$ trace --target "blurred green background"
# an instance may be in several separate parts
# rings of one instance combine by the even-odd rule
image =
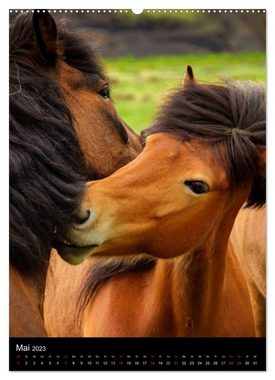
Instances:
[[[104,60],[105,65],[110,78],[112,89],[112,96],[119,114],[133,129],[139,132],[151,124],[157,111],[165,97],[172,90],[180,85],[188,63],[192,66],[196,80],[203,82],[218,82],[224,79],[245,80],[261,81],[265,82],[265,53],[240,53],[236,54],[220,53],[215,54],[201,55],[176,55],[154,56],[145,57],[137,59],[133,57],[124,57]]]
[[[85,35],[97,49],[103,59],[107,75],[110,79],[113,99],[120,115],[132,128],[139,132],[151,124],[157,111],[165,97],[171,90],[180,85],[188,64],[192,66],[196,79],[202,82],[218,82],[224,79],[261,81],[265,82],[266,69],[265,60],[266,28],[266,16],[264,11],[250,10],[228,11],[168,10],[145,10],[139,15],[133,14],[131,10],[117,11],[99,10],[93,10],[79,14],[75,13],[65,16],[65,22],[69,22],[74,29]]]

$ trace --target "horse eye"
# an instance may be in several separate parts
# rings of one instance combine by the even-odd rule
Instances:
[[[108,86],[106,85],[103,89],[99,91],[99,95],[103,98],[106,99],[110,99],[110,91]]]
[[[201,194],[209,192],[209,188],[208,184],[203,181],[196,181],[188,180],[183,183],[194,193],[197,194]]]

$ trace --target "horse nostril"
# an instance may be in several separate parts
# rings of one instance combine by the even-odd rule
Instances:
[[[74,219],[74,223],[80,225],[85,223],[89,218],[91,213],[90,214],[90,210],[86,210],[86,211],[76,214],[75,213]]]

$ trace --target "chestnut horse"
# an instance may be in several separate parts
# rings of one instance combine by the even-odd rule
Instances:
[[[145,149],[136,159],[106,179],[89,182],[78,213],[79,221],[73,224],[58,249],[63,258],[71,258],[76,255],[109,256],[129,255],[129,260],[144,254],[166,260],[159,260],[147,270],[121,274],[108,278],[107,274],[95,277],[93,272],[84,292],[82,306],[86,306],[82,322],[84,336],[212,336],[220,337],[255,336],[256,332],[252,308],[246,278],[230,239],[230,234],[237,214],[245,201],[247,207],[261,207],[265,202],[265,92],[262,86],[250,82],[238,83],[231,82],[221,85],[199,85],[194,81],[192,71],[189,66],[184,88],[173,94],[153,125],[145,131],[146,143]],[[104,263],[96,271],[104,274]]]
[[[231,235],[232,243],[237,254],[237,256],[246,275],[254,313],[256,326],[257,336],[266,336],[266,208],[264,207],[260,209],[241,209],[236,219]]]
[[[61,232],[77,217],[75,212],[84,188],[85,181],[102,178],[132,160],[141,150],[139,137],[124,124],[117,114],[110,96],[109,84],[95,53],[81,38],[67,31],[58,30],[55,22],[48,12],[37,11],[32,15],[22,14],[13,21],[10,27],[10,336],[46,336],[42,308],[48,264],[56,228]]]

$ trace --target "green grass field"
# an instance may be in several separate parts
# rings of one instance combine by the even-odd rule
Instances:
[[[199,55],[155,56],[137,59],[133,57],[124,57],[116,59],[105,59],[104,61],[107,73],[111,80],[112,92],[112,96],[116,105],[119,114],[132,128],[138,132],[147,127],[153,122],[155,113],[169,91],[179,86],[182,80],[187,65],[190,64],[193,68],[195,76],[200,82],[218,82],[223,79],[246,80],[260,81],[265,82],[266,74],[265,54],[261,53],[226,54]]]

